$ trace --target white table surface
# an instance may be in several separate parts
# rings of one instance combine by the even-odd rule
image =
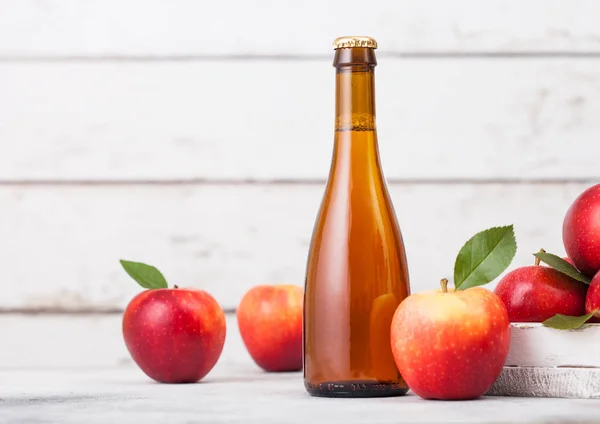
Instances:
[[[156,423],[307,423],[345,423],[600,423],[600,400],[579,400],[571,399],[488,397],[466,402],[448,401],[425,401],[410,393],[404,397],[361,399],[331,399],[310,397],[304,390],[301,373],[270,374],[263,372],[252,362],[240,339],[234,316],[228,316],[228,333],[224,351],[218,364],[202,383],[187,385],[166,385],[153,382],[138,369],[128,356],[120,334],[120,315],[108,317],[87,318],[60,317],[0,318],[0,423],[79,423],[83,424]]]
[[[49,371],[27,370],[4,371],[0,373],[0,421],[4,423],[193,423],[370,423],[552,423],[598,423],[600,418],[600,401],[535,398],[514,398],[486,397],[469,402],[425,401],[410,393],[404,397],[369,399],[330,399],[310,397],[304,390],[300,373],[266,374],[251,366],[217,367],[203,383],[187,385],[164,385],[150,381],[136,369]]]

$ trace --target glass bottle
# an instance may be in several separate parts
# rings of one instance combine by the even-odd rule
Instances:
[[[374,69],[377,63],[374,51],[377,47],[376,41],[369,37],[342,37],[335,40],[333,65],[336,69],[336,105],[333,155],[328,179],[314,228],[308,257],[305,287],[304,312],[304,380],[306,390],[313,396],[349,397],[398,396],[406,393],[408,388],[398,371],[392,356],[390,337],[391,320],[399,303],[410,294],[408,271],[404,245],[380,162],[375,120]]]

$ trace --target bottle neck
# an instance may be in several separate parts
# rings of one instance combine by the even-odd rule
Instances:
[[[330,176],[330,180],[337,184],[352,186],[355,193],[365,190],[370,193],[372,187],[381,185],[383,178],[380,164],[375,119],[374,73],[374,55],[370,55],[373,61],[347,64],[342,66],[336,66],[336,113],[333,158]]]
[[[375,131],[375,105],[374,82],[374,69],[377,64],[374,49],[358,47],[352,48],[337,49],[335,54],[333,64],[336,69],[336,111],[335,128],[336,132],[353,131]]]
[[[336,111],[335,128],[336,132],[351,131],[376,131],[375,118],[374,70],[374,67],[366,65],[360,66],[353,66],[338,68],[336,74]]]

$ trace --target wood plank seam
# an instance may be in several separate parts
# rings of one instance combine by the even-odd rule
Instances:
[[[159,179],[118,179],[114,180],[100,179],[0,179],[0,186],[32,187],[39,186],[166,186],[295,186],[307,186],[322,185],[326,183],[326,179],[311,178],[303,179],[282,179],[258,178],[253,179],[239,178],[198,178],[180,179],[163,178]],[[468,185],[544,185],[567,184],[595,184],[600,178],[600,174],[598,177],[568,178],[560,177],[556,178],[544,177],[515,179],[517,178],[429,178],[385,178],[388,185],[438,185],[445,186]]]
[[[165,55],[138,55],[134,54],[110,55],[0,55],[0,64],[7,63],[99,62],[197,62],[208,61],[212,62],[247,61],[251,62],[266,61],[328,61],[332,59],[330,55],[288,54],[278,54],[238,54],[216,55],[199,54]],[[378,58],[415,59],[472,59],[476,58],[489,59],[566,59],[587,59],[600,58],[600,52],[590,51],[581,52],[564,50],[548,51],[537,51],[515,52],[498,50],[498,51],[449,52],[441,51],[389,51],[378,54]]]

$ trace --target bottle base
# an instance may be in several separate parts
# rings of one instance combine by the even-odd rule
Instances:
[[[305,388],[311,396],[319,397],[342,398],[359,398],[404,396],[409,390],[405,385],[397,383],[391,383],[372,381],[339,381],[337,382],[326,382],[316,385],[305,382]]]

